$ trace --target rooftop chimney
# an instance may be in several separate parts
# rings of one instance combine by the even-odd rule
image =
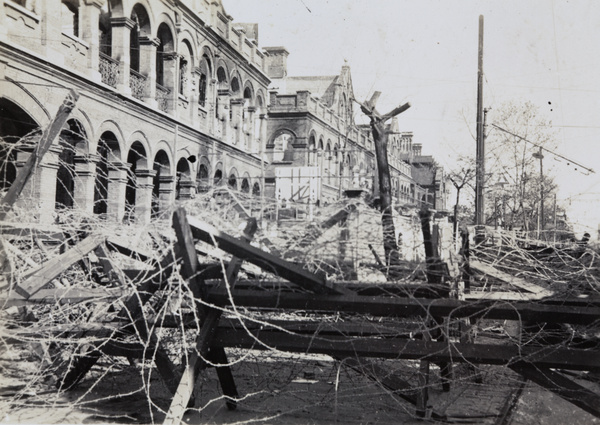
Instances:
[[[290,53],[283,47],[265,47],[264,49],[267,54],[267,73],[270,78],[279,79],[287,77],[287,57]]]
[[[413,143],[412,146],[412,148],[414,156],[421,156],[422,146],[422,144],[418,143]]]

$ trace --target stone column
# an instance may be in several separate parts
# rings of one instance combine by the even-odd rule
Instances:
[[[125,197],[127,181],[127,164],[117,161],[116,161],[109,163],[107,195],[107,216],[109,220],[120,222],[122,221],[125,213]]]
[[[267,138],[267,124],[268,126],[267,114],[261,113],[259,116],[260,121],[259,128],[259,137],[258,144],[259,144],[258,148],[260,152],[264,155],[265,147],[268,141]]]
[[[130,77],[130,31],[135,27],[135,22],[129,18],[123,17],[111,19],[112,31],[112,51],[113,57],[119,61],[119,71],[117,79],[117,90],[126,95],[131,95],[131,90],[129,81]]]
[[[254,128],[255,114],[257,108],[253,106],[248,106],[246,109],[246,117],[243,130],[243,135],[245,142],[246,149],[251,153],[255,153],[257,152]]]
[[[223,141],[227,141],[231,132],[229,131],[230,115],[229,111],[230,105],[229,106],[230,98],[231,93],[229,89],[219,89],[217,97],[218,97],[218,108],[217,110],[218,126],[216,134]]]
[[[215,134],[216,125],[218,124],[216,107],[215,103],[216,95],[215,93],[217,80],[212,78],[208,83],[207,88],[207,93],[206,104],[205,108],[207,109],[208,116],[207,121],[209,134],[214,136]]]
[[[80,20],[81,24],[80,26],[81,38],[89,45],[88,56],[88,71],[93,81],[98,82],[102,81],[99,69],[100,36],[99,25],[99,19],[104,0],[85,0],[85,6],[80,7]]]
[[[236,99],[231,99],[231,106],[232,112],[231,117],[232,139],[232,143],[242,149],[244,148],[243,143],[243,108],[245,100],[246,99],[240,98]]]
[[[134,213],[137,223],[142,224],[150,223],[153,186],[153,179],[156,174],[156,170],[135,170],[137,186],[136,190],[135,209]]]
[[[94,200],[94,192],[96,172],[96,167],[97,163],[101,158],[97,155],[89,155],[79,155],[75,156],[74,161],[75,174],[74,177],[74,206],[90,214],[93,214]]]
[[[54,221],[53,214],[55,208],[56,186],[57,172],[59,168],[59,157],[61,150],[60,146],[53,145],[45,155],[25,186],[16,204],[17,207],[33,213],[33,219],[37,220],[41,223],[50,223]],[[18,152],[16,161],[17,175],[26,163],[34,148],[33,146],[28,146],[23,148]]]
[[[163,218],[162,216],[170,210],[170,206],[172,205],[174,200],[175,178],[174,176],[159,176],[159,193],[158,197],[159,211],[158,218]]]
[[[41,34],[41,45],[45,47],[44,51],[45,55],[51,62],[60,66],[64,65],[64,55],[61,48],[62,33],[61,22],[61,0],[48,0],[37,3],[41,10],[38,12],[41,16],[40,24]]]
[[[139,36],[140,50],[140,73],[146,77],[144,96],[144,102],[155,108],[157,107],[158,103],[156,97],[156,70],[157,48],[161,41],[157,38],[143,36]]]
[[[199,81],[201,73],[201,69],[199,67],[195,67],[191,73],[191,80],[189,83],[191,87],[189,102],[191,115],[189,120],[194,128],[198,128],[200,123],[199,112]]]
[[[191,199],[195,196],[196,192],[195,187],[195,182],[192,180],[184,180],[179,182],[179,188],[178,199],[182,200]]]
[[[167,105],[167,113],[175,113],[177,108],[178,90],[178,61],[179,55],[175,52],[166,52],[162,54],[164,62],[163,71],[163,79],[164,87],[169,90]]]

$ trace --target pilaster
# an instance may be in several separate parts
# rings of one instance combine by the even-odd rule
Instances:
[[[158,106],[156,85],[157,78],[156,71],[157,49],[161,41],[157,38],[143,36],[139,36],[140,50],[140,73],[146,76],[144,95],[144,101],[155,108]]]
[[[97,82],[101,81],[99,60],[100,45],[99,22],[101,10],[104,2],[103,0],[85,0],[85,5],[80,8],[81,17],[80,18],[81,23],[80,28],[81,33],[80,37],[89,45],[88,56],[88,71],[92,79]]]
[[[96,166],[100,158],[98,155],[91,155],[77,155],[74,159],[75,170],[74,199],[74,206],[89,214],[93,214],[94,198],[94,189],[96,173]]]
[[[152,192],[153,192],[153,179],[156,174],[156,170],[136,170],[136,184],[135,209],[134,213],[137,223],[142,224],[146,224],[150,222],[151,216]]]
[[[130,31],[135,27],[135,22],[129,18],[125,17],[111,18],[112,32],[112,47],[113,57],[119,61],[119,71],[117,79],[117,90],[127,95],[131,95],[130,81]]]
[[[109,220],[120,222],[122,221],[125,213],[125,197],[127,181],[127,165],[119,161],[109,163],[107,195],[107,216]]]

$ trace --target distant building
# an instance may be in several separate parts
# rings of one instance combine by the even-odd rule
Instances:
[[[287,75],[287,63],[288,51],[282,47],[267,47],[268,74],[271,80],[266,152],[269,164],[267,172],[266,192],[281,200],[290,200],[325,205],[341,198],[347,189],[363,189],[376,199],[379,190],[374,145],[370,125],[356,125],[354,118],[354,95],[350,68],[346,63],[338,75],[298,77]],[[443,171],[437,166],[428,168],[415,159],[421,156],[414,153],[412,133],[399,131],[397,118],[393,118],[388,126],[388,156],[392,185],[392,193],[395,205],[435,206],[445,207],[443,183]],[[426,168],[432,176],[427,175]]]

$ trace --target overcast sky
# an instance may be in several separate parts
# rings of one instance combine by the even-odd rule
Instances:
[[[423,153],[433,155],[447,169],[452,169],[456,156],[476,151],[474,138],[476,114],[478,25],[479,14],[484,16],[484,106],[495,109],[507,100],[530,101],[539,107],[558,132],[559,145],[556,151],[598,172],[585,176],[580,168],[547,158],[561,186],[559,194],[562,203],[571,209],[571,216],[584,220],[596,234],[600,220],[600,37],[600,2],[591,0],[496,0],[330,0],[223,0],[225,10],[238,22],[259,22],[259,43],[261,47],[283,45],[289,50],[288,74],[292,76],[309,75],[335,75],[347,59],[351,69],[355,94],[359,100],[365,100],[375,89],[383,92],[377,106],[382,114],[406,101],[413,106],[398,117],[401,130],[414,132],[414,142],[423,143]]]

